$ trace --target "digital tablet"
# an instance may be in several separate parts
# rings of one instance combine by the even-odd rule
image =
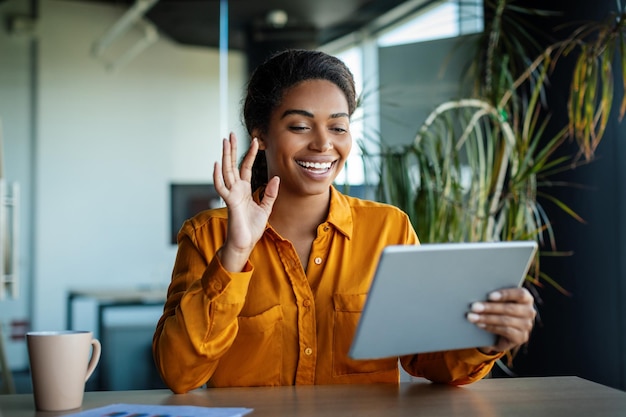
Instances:
[[[349,353],[352,359],[373,359],[413,354],[494,345],[495,336],[465,319],[472,302],[486,300],[489,293],[495,290],[521,286],[537,251],[537,243],[533,241],[506,241],[502,242],[457,243],[388,246],[382,252]]]

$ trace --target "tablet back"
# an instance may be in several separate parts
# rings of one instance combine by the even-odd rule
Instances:
[[[507,241],[503,242],[457,243],[388,246],[382,253],[352,344],[349,356],[354,359],[382,358],[408,354],[494,345],[495,336],[471,323],[465,317],[472,302],[486,300],[488,293],[501,288],[521,286],[538,247],[535,241]]]

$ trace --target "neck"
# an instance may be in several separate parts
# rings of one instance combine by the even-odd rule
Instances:
[[[274,205],[269,221],[272,226],[282,235],[287,236],[291,236],[300,234],[304,236],[316,233],[317,226],[326,220],[328,213],[330,201],[330,188],[327,194],[311,196],[306,197],[298,196],[293,196],[279,193],[278,197]]]

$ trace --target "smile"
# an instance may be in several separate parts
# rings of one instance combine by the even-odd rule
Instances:
[[[312,162],[300,161],[296,161],[298,165],[310,170],[321,171],[325,171],[329,170],[332,166],[333,162]]]

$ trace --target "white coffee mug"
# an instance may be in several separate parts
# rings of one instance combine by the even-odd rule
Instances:
[[[57,411],[75,409],[81,407],[86,382],[94,371],[100,359],[101,349],[100,342],[88,331],[43,331],[39,332],[28,332],[26,336],[29,355],[31,374],[35,404],[38,411]]]

